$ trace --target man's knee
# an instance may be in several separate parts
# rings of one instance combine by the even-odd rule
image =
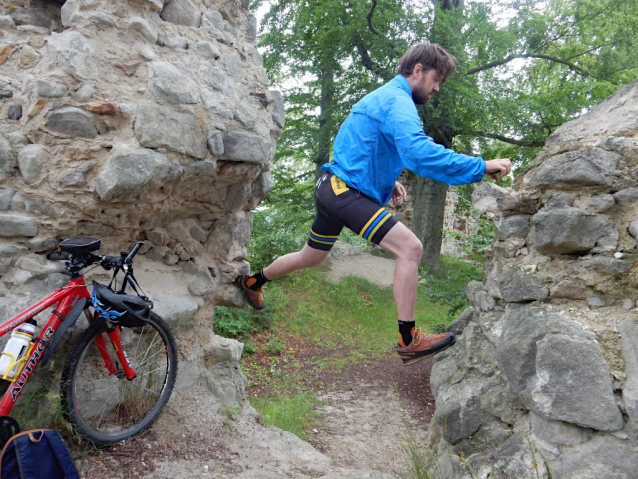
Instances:
[[[405,242],[405,255],[411,259],[418,261],[420,260],[422,254],[423,248],[422,242],[414,235]]]
[[[305,267],[313,267],[317,266],[322,263],[329,253],[329,251],[325,251],[307,247],[300,252],[302,256],[302,261]]]

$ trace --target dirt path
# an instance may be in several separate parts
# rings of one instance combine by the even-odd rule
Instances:
[[[329,270],[327,274],[328,280],[332,282],[338,282],[349,276],[356,276],[383,287],[387,287],[392,286],[396,260],[388,259],[367,254],[358,254],[356,255],[342,255],[331,257],[328,261]]]

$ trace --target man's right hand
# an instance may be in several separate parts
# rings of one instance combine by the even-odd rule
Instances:
[[[511,171],[511,162],[509,158],[505,158],[503,159],[499,159],[489,160],[485,162],[486,166],[485,171],[485,175],[489,175],[493,180],[497,180],[502,177],[508,175]]]

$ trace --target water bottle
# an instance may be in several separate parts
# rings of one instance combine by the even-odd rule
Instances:
[[[36,332],[37,323],[34,319],[30,319],[13,330],[9,339],[0,358],[0,377],[4,376],[12,361],[15,363],[24,356],[28,349],[31,341]],[[13,378],[21,366],[16,364],[7,375],[8,378]],[[3,353],[9,353],[13,355],[13,358],[7,354]]]

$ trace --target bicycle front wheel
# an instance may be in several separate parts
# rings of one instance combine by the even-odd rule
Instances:
[[[62,376],[61,395],[62,407],[65,417],[80,434],[97,445],[108,445],[140,433],[154,422],[168,401],[175,383],[177,371],[177,351],[173,335],[164,321],[158,315],[151,313],[148,325],[136,328],[124,327],[120,332],[122,348],[126,354],[130,365],[138,376],[129,381],[121,371],[110,374],[95,342],[96,338],[105,332],[104,320],[96,321],[87,329],[74,346],[66,362]],[[104,335],[112,359],[119,367],[113,346]]]

